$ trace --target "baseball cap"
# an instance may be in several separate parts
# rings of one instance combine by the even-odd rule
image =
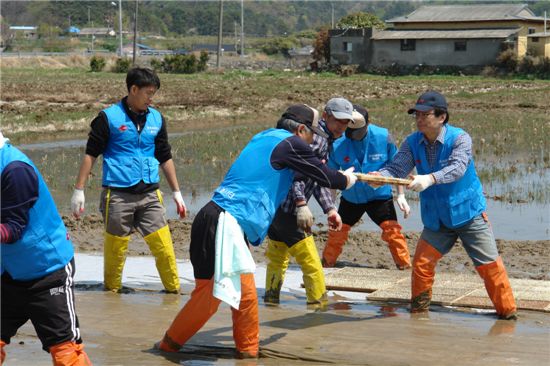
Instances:
[[[346,98],[336,97],[338,98],[333,98],[328,101],[325,107],[325,111],[326,111],[333,115],[336,119],[343,120],[351,120],[353,123],[353,106]]]
[[[324,138],[328,138],[328,134],[319,126],[319,113],[316,109],[309,106],[305,104],[296,104],[288,107],[281,117],[286,118],[305,125],[309,128],[315,133]]]
[[[353,104],[354,111],[352,112],[354,123],[350,123],[347,128],[354,129],[359,129],[363,127],[367,124],[368,120],[368,112],[363,106]]]
[[[428,91],[420,96],[417,101],[415,106],[409,109],[407,114],[411,114],[416,111],[425,112],[432,110],[436,107],[442,109],[447,110],[447,103],[445,97],[441,94],[435,91]]]

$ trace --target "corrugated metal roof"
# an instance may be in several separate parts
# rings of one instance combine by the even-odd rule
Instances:
[[[385,30],[376,32],[371,39],[380,40],[387,39],[385,40],[398,39],[465,39],[488,38],[506,38],[518,32],[520,28],[511,29],[507,28],[505,29],[491,29],[469,30]]]
[[[543,20],[543,18],[537,16],[530,10],[526,4],[480,4],[478,5],[470,4],[468,5],[445,5],[423,6],[408,15],[390,19],[385,22],[390,23],[427,22],[445,22],[468,21],[484,21],[507,20],[521,19],[530,20]]]

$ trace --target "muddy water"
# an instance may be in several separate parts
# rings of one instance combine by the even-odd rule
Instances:
[[[512,240],[544,240],[550,238],[550,209],[548,193],[550,185],[550,170],[541,168],[531,173],[517,173],[507,175],[505,180],[495,179],[484,184],[486,194],[497,199],[488,199],[488,213],[493,225],[496,238]],[[171,138],[178,175],[184,198],[192,216],[211,198],[212,191],[221,180],[234,157],[229,156],[231,152],[238,153],[244,140],[235,141],[234,135],[240,131],[238,128],[226,128],[228,135],[226,145],[234,144],[235,146],[216,147],[216,151],[183,148],[191,137],[195,138],[193,133],[173,134]],[[85,140],[71,140],[25,145],[20,146],[35,162],[43,174],[62,213],[68,213],[70,209],[70,197],[85,145]],[[86,191],[86,208],[89,213],[97,212],[98,202],[101,186],[101,168],[97,163]],[[400,221],[406,231],[420,231],[422,227],[417,199],[415,193],[408,193],[412,214],[410,219]],[[311,206],[318,222],[324,223],[325,219],[319,207],[315,201]],[[367,218],[358,228],[364,230],[375,230],[379,229]],[[171,200],[167,200],[169,218],[176,216]],[[509,202],[498,199],[508,194],[526,199],[515,199]],[[481,160],[476,163],[481,170],[489,165]],[[165,182],[161,190],[169,192]],[[213,150],[215,144],[209,140]],[[535,198],[529,199],[532,194]]]
[[[260,324],[261,358],[257,360],[234,360],[230,309],[224,304],[201,331],[178,354],[166,354],[155,351],[152,346],[161,337],[175,315],[188,298],[189,287],[183,296],[161,294],[155,291],[139,291],[129,294],[116,294],[100,291],[77,291],[77,309],[87,352],[95,365],[317,365],[322,364],[361,365],[547,365],[550,361],[550,317],[544,313],[523,312],[517,322],[500,321],[488,314],[468,314],[437,307],[427,315],[411,316],[405,307],[388,304],[378,306],[361,302],[346,302],[342,299],[330,298],[331,304],[327,312],[311,312],[304,308],[303,301],[285,300],[285,305],[278,307],[267,307],[260,304]],[[30,324],[26,324],[6,349],[8,354],[6,365],[49,365],[49,355],[42,351]]]

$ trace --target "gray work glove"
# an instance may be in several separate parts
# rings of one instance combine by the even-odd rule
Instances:
[[[305,205],[300,206],[296,207],[297,225],[300,228],[307,232],[309,232],[310,231],[313,224],[314,219],[313,215],[307,205]]]

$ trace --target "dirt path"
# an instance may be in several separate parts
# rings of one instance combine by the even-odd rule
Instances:
[[[531,279],[550,280],[550,270],[548,262],[550,255],[550,240],[526,241],[497,240],[498,249],[507,267],[510,277]],[[393,263],[385,242],[381,240],[379,232],[371,232],[352,230],[350,237],[338,262],[338,266],[363,266],[375,268],[393,268]],[[66,216],[62,217],[69,230],[77,252],[103,252],[103,223],[100,215],[94,214],[85,216],[79,220]],[[476,273],[473,264],[460,244],[455,246],[452,251],[441,260],[438,266],[438,271],[449,272]],[[189,244],[191,224],[191,220],[169,220],[169,224],[172,234],[177,259],[189,259]],[[129,256],[151,255],[150,250],[138,234],[133,234],[129,249]],[[414,253],[419,236],[419,232],[405,232],[408,241],[410,252]],[[327,235],[326,230],[313,231],[318,249],[322,251]],[[265,262],[264,252],[266,247],[265,243],[261,246],[252,248],[253,257],[258,262]]]

